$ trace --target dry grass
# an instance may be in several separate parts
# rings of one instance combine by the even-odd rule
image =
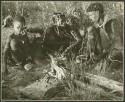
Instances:
[[[116,65],[111,68],[106,68],[106,70],[100,72],[98,69],[97,71],[94,67],[97,65],[86,66],[82,63],[80,64],[76,64],[72,57],[70,61],[66,62],[65,63],[68,70],[66,71],[70,73],[71,74],[67,75],[67,79],[63,81],[63,85],[64,83],[66,85],[65,89],[66,93],[66,96],[53,98],[54,99],[56,99],[61,100],[59,99],[66,100],[116,100],[121,99],[121,97],[115,96],[111,94],[104,94],[96,93],[91,90],[86,88],[84,89],[82,89],[74,85],[73,81],[76,79],[78,80],[82,80],[83,77],[85,72],[93,73],[94,74],[107,77],[107,78],[115,80],[123,83],[123,67],[119,65]],[[34,3],[32,2],[29,8],[32,8],[32,5],[34,4],[33,9],[26,9],[30,16],[25,18],[28,26],[38,26],[42,28],[44,28],[50,25],[51,23],[50,21],[52,13],[55,11],[59,11],[63,12],[67,14],[70,13],[71,9],[75,8],[76,6],[76,9],[79,5],[83,7],[82,8],[83,12],[90,3],[86,2],[85,3],[77,2],[62,2],[64,3],[56,2],[49,2],[51,3],[44,2],[39,4],[39,2]],[[17,80],[10,83],[9,84],[12,85],[14,84],[17,87],[19,85],[25,86],[30,84],[35,81],[35,80],[40,79],[43,70],[39,68],[34,71],[29,73],[30,74],[15,71],[10,69],[13,74],[16,74],[13,76],[17,77]],[[3,94],[5,99],[20,99],[23,97],[17,97],[19,96],[17,91],[12,90],[12,88],[9,89],[7,88],[3,89]],[[13,31],[13,29],[11,28],[2,28],[1,33],[1,40],[2,56],[3,54],[3,49],[7,38]],[[106,7],[106,13],[111,14],[109,15],[116,14],[114,15],[121,14],[123,10],[115,10],[118,8],[114,7],[111,7],[112,3],[105,3],[107,2],[103,3]],[[28,7],[26,2],[25,4],[24,2],[23,6]],[[19,76],[24,77],[21,81]],[[97,86],[93,85],[92,85],[93,89]],[[3,79],[7,77],[3,75]],[[29,80],[32,76],[34,78],[30,80]],[[6,82],[5,85],[9,85]],[[9,6],[8,7],[5,6],[7,9]],[[51,9],[49,8],[50,6],[51,8]],[[65,5],[65,9],[64,7]]]
[[[70,61],[66,62],[65,63],[66,66],[68,70],[66,71],[70,73],[71,74],[67,75],[67,79],[63,81],[65,82],[64,83],[68,85],[68,87],[65,87],[66,95],[64,98],[64,99],[71,100],[104,100],[102,99],[107,100],[117,100],[120,98],[116,96],[118,98],[114,98],[114,95],[110,94],[109,95],[105,94],[106,95],[98,93],[97,93],[90,89],[91,90],[87,89],[82,89],[74,85],[73,81],[76,79],[79,80],[84,80],[82,79],[83,77],[85,72],[93,73],[94,74],[104,76],[111,79],[118,81],[123,82],[123,80],[122,65],[121,68],[117,68],[113,70],[109,68],[106,68],[106,70],[101,72],[97,70],[96,71],[94,67],[97,65],[89,66],[87,66],[84,64],[83,63],[77,64],[76,63],[73,59],[73,56]],[[41,76],[39,72],[43,73],[42,72],[42,70],[37,70],[39,71],[34,72],[34,74],[32,73],[28,75],[30,76],[26,78],[21,81],[18,77],[21,75],[17,73],[16,76],[18,80],[14,83],[12,83],[16,85],[14,86],[23,85],[22,82],[22,81],[24,82],[24,86],[27,85],[28,85],[35,81],[35,79],[31,80],[29,80],[32,77],[32,75],[36,75],[33,77],[36,78],[36,79]],[[2,39],[2,51],[3,53],[3,49],[5,44],[5,40],[6,40],[8,35],[12,32],[13,32],[13,29],[8,28],[4,28],[3,30],[2,28],[2,34],[1,32],[2,36],[1,35]],[[8,98],[13,98],[17,97],[16,95],[15,96],[11,96]],[[7,93],[5,93],[6,88],[3,93],[5,94],[9,94],[9,92]],[[93,89],[94,89],[95,85],[92,85]],[[61,99],[61,97],[57,97],[57,99]],[[114,67],[121,67],[118,65],[116,66]],[[13,71],[11,70],[12,73],[14,73],[14,69]],[[29,74],[27,74],[23,76],[25,76],[25,77]],[[28,83],[28,80],[30,81]],[[63,98],[62,99],[63,101]]]

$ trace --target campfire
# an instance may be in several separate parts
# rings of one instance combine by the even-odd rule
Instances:
[[[67,71],[61,66],[60,68],[57,64],[58,60],[57,59],[59,58],[54,58],[53,56],[49,54],[49,56],[51,60],[51,72],[50,70],[49,75],[56,78],[60,80],[66,77],[65,72]]]

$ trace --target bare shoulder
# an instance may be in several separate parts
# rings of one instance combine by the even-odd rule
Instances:
[[[87,28],[88,33],[89,32],[91,32],[95,30],[96,28],[95,29],[94,25],[90,26]]]

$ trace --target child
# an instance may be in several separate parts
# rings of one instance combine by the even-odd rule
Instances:
[[[28,37],[26,33],[25,31],[24,33],[25,23],[25,18],[21,16],[16,16],[13,22],[14,28],[14,33],[13,33],[10,35],[9,36],[6,42],[6,44],[4,50],[4,58],[5,72],[7,75],[8,71],[7,66],[8,62],[8,58],[10,58],[14,61],[16,65],[23,67],[26,63],[26,60],[29,56],[30,58],[30,45]]]

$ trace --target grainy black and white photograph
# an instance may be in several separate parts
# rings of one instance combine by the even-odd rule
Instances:
[[[40,101],[51,100],[69,100],[94,101],[108,101],[106,100],[115,101],[122,101],[124,98],[124,76],[123,78],[124,72],[124,61],[123,57],[124,53],[124,28],[124,2],[120,1],[1,1],[1,101],[6,102],[10,100],[13,102],[17,100],[23,102],[27,100],[33,101],[42,100]]]

